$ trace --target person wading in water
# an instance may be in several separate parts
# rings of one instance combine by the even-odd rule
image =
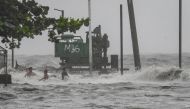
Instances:
[[[43,80],[47,80],[49,78],[48,73],[47,66],[44,71],[44,77],[39,80],[39,81]]]
[[[62,80],[65,80],[67,76],[68,79],[69,76],[67,72],[65,67],[63,67],[62,76]]]
[[[25,77],[30,77],[36,75],[32,70],[34,69],[31,67],[29,67],[26,72],[27,72],[25,75]]]

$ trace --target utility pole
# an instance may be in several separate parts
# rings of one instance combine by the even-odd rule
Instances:
[[[141,68],[140,56],[138,42],[137,33],[136,28],[135,17],[133,4],[133,0],[127,0],[128,4],[129,17],[130,21],[131,33],[132,42],[133,46],[133,50],[134,58],[135,68],[136,70],[140,70]]]
[[[120,4],[120,45],[121,43],[120,48],[120,53],[121,59],[120,57],[121,67],[121,75],[123,75],[123,13],[122,9],[123,11],[122,4]]]
[[[179,0],[179,68],[182,68],[182,0]]]
[[[92,74],[93,66],[93,61],[92,48],[92,40],[91,27],[91,0],[88,0],[88,8],[89,22],[89,70],[90,74]]]

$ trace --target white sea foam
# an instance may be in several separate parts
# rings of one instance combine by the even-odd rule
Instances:
[[[189,74],[190,70],[185,70],[180,73],[179,76],[174,75],[175,72],[179,70],[178,68],[174,67],[159,67],[153,66],[144,69],[140,71],[128,71],[124,72],[124,75],[121,75],[120,72],[113,72],[109,74],[106,74],[98,75],[98,72],[93,72],[93,75],[89,75],[88,72],[83,72],[79,74],[70,74],[68,79],[66,80],[61,80],[61,74],[59,73],[49,73],[50,78],[47,80],[43,81],[39,81],[43,76],[43,71],[34,70],[33,72],[37,74],[36,75],[32,77],[29,78],[24,76],[26,72],[24,71],[17,71],[13,69],[9,69],[12,76],[13,83],[19,83],[24,84],[22,83],[27,83],[35,85],[49,85],[53,84],[57,85],[72,84],[86,83],[86,84],[90,83],[95,84],[108,84],[124,82],[147,82],[147,81],[151,82],[156,82],[172,81],[176,80],[185,81],[190,80]]]
[[[34,68],[33,71],[36,75],[30,78],[25,78],[24,76],[26,72],[25,70],[16,70],[9,67],[8,71],[12,76],[13,83],[19,83],[17,84],[13,84],[6,87],[0,86],[0,102],[1,108],[14,109],[25,109],[32,108],[36,109],[40,108],[57,109],[67,108],[68,109],[109,108],[119,109],[128,108],[140,108],[147,109],[151,108],[158,109],[189,109],[190,93],[189,94],[190,86],[190,70],[188,56],[184,60],[184,65],[181,73],[177,73],[181,70],[176,67],[171,67],[177,63],[177,56],[154,56],[142,57],[142,70],[137,72],[131,69],[129,71],[125,71],[123,76],[121,76],[119,71],[113,71],[109,74],[98,75],[98,71],[94,72],[90,77],[88,71],[79,71],[75,73],[70,72],[68,80],[61,80],[61,74],[54,69],[54,65],[59,67],[59,60],[55,61],[52,57],[47,56],[41,57],[36,56],[23,59],[22,57],[18,60],[19,64],[28,67],[32,66]],[[50,66],[48,72],[50,79],[43,81],[39,81],[43,76],[44,65]],[[129,68],[133,67],[132,57],[128,59],[130,60],[125,60],[124,63],[126,68]],[[38,59],[34,61],[36,57]]]
[[[74,84],[83,83],[90,83],[94,84],[103,83],[109,84],[113,83],[126,82],[136,82],[138,81],[143,82],[154,81],[152,82],[161,81],[173,81],[175,80],[186,81],[190,80],[190,69],[185,68],[179,75],[175,75],[175,74],[179,69],[176,67],[167,66],[169,65],[167,64],[174,63],[174,56],[169,57],[165,56],[161,56],[166,58],[162,59],[158,59],[161,58],[159,55],[156,58],[155,56],[143,57],[144,66],[141,71],[136,71],[132,70],[126,71],[125,70],[124,75],[121,76],[119,71],[114,71],[109,74],[98,75],[98,72],[93,72],[93,75],[89,76],[89,74],[86,70],[85,72],[79,71],[79,73],[74,74],[70,74],[70,77],[66,80],[61,80],[61,74],[55,70],[59,67],[59,59],[52,56],[46,55],[48,56],[25,56],[17,57],[18,61],[18,65],[19,64],[23,66],[30,67],[30,66],[34,67],[34,71],[36,74],[36,76],[29,78],[25,78],[24,76],[26,72],[24,71],[26,70],[20,71],[11,68],[9,65],[8,70],[8,71],[12,76],[13,83],[26,83],[38,85],[58,84],[60,85],[65,84],[76,83]],[[44,81],[39,81],[43,76],[43,72],[44,66],[48,66],[50,78],[48,80]],[[124,62],[131,63],[132,59],[127,57],[125,61],[124,59]],[[151,64],[153,63],[153,65],[149,67],[147,66]],[[3,72],[2,68],[0,71]],[[56,76],[51,76],[51,75],[55,75]],[[159,64],[161,63],[162,65]]]

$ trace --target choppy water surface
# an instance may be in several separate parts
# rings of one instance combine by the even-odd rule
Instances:
[[[66,81],[62,81],[60,78],[60,74],[52,71],[48,73],[51,75],[56,75],[56,77],[52,76],[49,80],[45,81],[39,81],[43,74],[43,72],[39,70],[33,70],[37,75],[31,78],[24,78],[25,71],[18,71],[9,69],[12,76],[14,84],[7,86],[9,87],[0,86],[0,109],[190,109],[190,70],[186,68],[178,75],[175,74],[179,69],[175,67],[152,66],[148,67],[144,67],[142,71],[136,72],[132,70],[125,72],[123,76],[120,75],[119,72],[114,71],[110,74],[106,75],[97,75],[95,71],[93,76],[87,76],[85,71],[78,74],[70,74],[70,78]]]

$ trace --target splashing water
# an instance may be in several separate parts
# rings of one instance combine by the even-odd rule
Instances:
[[[25,78],[24,76],[26,72],[13,69],[9,67],[8,70],[12,76],[13,84],[6,87],[0,86],[0,105],[2,109],[21,109],[32,108],[39,109],[37,108],[45,109],[43,108],[54,109],[97,109],[161,109],[189,109],[190,107],[190,69],[186,68],[181,70],[176,67],[167,66],[171,63],[175,62],[176,59],[172,57],[164,58],[165,60],[155,59],[156,56],[151,57],[149,56],[142,59],[145,64],[144,68],[140,71],[129,70],[124,72],[124,75],[121,76],[119,71],[113,71],[109,74],[98,75],[98,71],[93,72],[93,76],[89,76],[88,71],[79,71],[75,73],[69,72],[69,78],[66,80],[61,80],[61,74],[55,70],[57,60],[52,60],[52,56],[51,58],[45,57],[39,62],[34,63],[34,61],[29,61],[27,58],[21,62],[34,67],[33,72],[37,74],[30,78]],[[48,63],[52,63],[48,65],[49,71],[48,73],[50,77],[48,80],[43,81],[39,81],[43,76],[43,71],[44,67],[42,67]],[[127,58],[126,62],[133,63],[128,60]],[[28,59],[32,59],[35,57],[31,57]],[[186,60],[187,64],[189,62]]]
[[[135,71],[131,70],[124,72],[124,75],[120,75],[120,72],[118,71],[113,72],[109,74],[106,74],[98,75],[98,72],[93,72],[93,75],[89,76],[88,71],[79,72],[79,75],[76,71],[75,74],[70,74],[68,79],[66,80],[61,80],[61,73],[57,73],[56,71],[48,73],[50,78],[48,79],[50,80],[43,81],[39,81],[39,79],[43,77],[43,71],[35,70],[33,71],[36,75],[32,77],[27,77],[25,78],[24,76],[26,72],[24,71],[17,71],[13,69],[8,69],[12,72],[10,72],[13,78],[13,83],[17,83],[21,84],[26,83],[36,85],[55,85],[74,84],[84,83],[87,84],[89,83],[94,84],[100,84],[100,83],[104,84],[108,84],[126,82],[155,82],[174,81],[186,81],[190,80],[189,77],[189,70],[181,70],[176,67],[160,67],[152,66],[139,71]]]

